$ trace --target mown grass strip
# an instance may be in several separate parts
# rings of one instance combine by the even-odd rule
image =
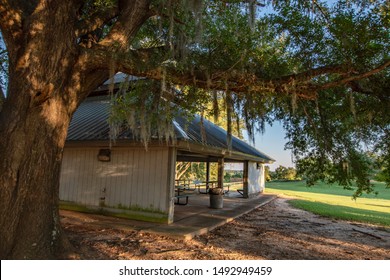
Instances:
[[[336,185],[329,185],[320,183],[312,187],[307,187],[304,182],[272,182],[266,184],[266,192],[270,193],[287,195],[297,199],[291,200],[290,204],[298,208],[320,215],[333,218],[375,224],[390,227],[390,189],[386,189],[384,184],[378,182],[376,188],[378,195],[372,194],[366,194],[354,200],[352,198],[353,190],[347,190],[340,186]]]

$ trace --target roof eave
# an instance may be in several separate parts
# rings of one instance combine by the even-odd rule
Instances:
[[[232,159],[234,160],[243,161],[247,160],[255,162],[264,163],[268,165],[276,161],[272,159],[267,159],[239,152],[221,148],[219,147],[213,147],[199,144],[187,141],[178,140],[175,146],[179,149],[201,154]]]

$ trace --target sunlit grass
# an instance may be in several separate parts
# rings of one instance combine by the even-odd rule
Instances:
[[[375,183],[375,189],[379,195],[371,194],[365,194],[361,197],[357,198],[356,200],[352,199],[353,190],[346,190],[342,187],[337,185],[329,185],[320,183],[312,187],[307,187],[305,182],[271,182],[266,184],[266,193],[281,194],[296,198],[290,201],[291,205],[323,216],[346,220],[376,224],[390,227],[390,189],[386,189],[384,183]]]

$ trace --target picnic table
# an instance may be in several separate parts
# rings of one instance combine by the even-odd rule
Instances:
[[[175,198],[178,200],[174,203],[177,205],[186,205],[188,204],[189,196],[193,195],[185,192],[188,188],[185,187],[187,186],[177,185],[175,187]],[[180,199],[182,199],[185,198],[185,203],[180,202]]]

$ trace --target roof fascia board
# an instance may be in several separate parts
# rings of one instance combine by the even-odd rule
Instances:
[[[148,144],[147,148],[146,149],[145,145],[140,142],[135,141],[131,140],[118,140],[110,144],[109,141],[105,140],[82,140],[78,141],[66,141],[65,146],[66,147],[110,147],[110,146],[114,148],[117,147],[124,147],[141,148],[146,150],[149,148],[155,148],[157,147],[162,148],[166,148],[173,147],[175,146],[171,144],[167,145],[157,141],[157,142],[154,141]]]

